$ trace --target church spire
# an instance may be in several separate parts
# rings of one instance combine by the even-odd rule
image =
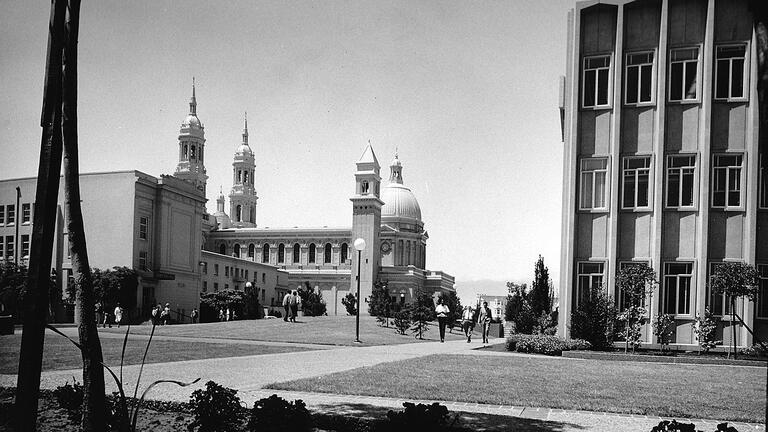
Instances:
[[[390,166],[391,171],[390,180],[389,178],[390,183],[394,183],[403,184],[402,173],[402,165],[398,157],[398,152],[396,148],[395,156]]]
[[[196,108],[197,104],[196,104],[195,83],[195,77],[193,76],[192,96],[189,104],[190,106],[190,115],[196,115]]]
[[[242,144],[244,145],[248,145],[248,133],[247,114],[247,110],[245,113],[244,124],[244,128],[242,136]]]

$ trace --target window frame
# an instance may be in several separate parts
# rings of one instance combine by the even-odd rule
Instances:
[[[575,298],[577,306],[585,296],[582,292],[583,288],[581,284],[581,278],[584,276],[589,278],[589,287],[591,288],[594,283],[594,278],[599,275],[600,279],[600,286],[604,285],[607,277],[606,272],[606,261],[587,260],[583,261],[577,261],[576,266],[576,289]],[[601,272],[597,273],[593,272],[589,273],[582,271],[582,265],[601,265]],[[586,296],[590,295],[590,292],[587,292]]]
[[[323,264],[331,264],[333,255],[332,251],[332,247],[331,243],[326,243],[324,246],[324,250],[323,252],[324,256],[323,260]]]
[[[717,316],[722,321],[730,321],[731,317],[730,308],[730,302],[728,296],[724,293],[718,294],[714,294],[710,287],[710,281],[715,269],[717,266],[726,264],[730,262],[744,262],[739,260],[728,260],[728,259],[721,261],[710,261],[707,275],[706,298],[706,306],[711,312],[713,316]],[[719,297],[721,304],[719,310],[715,310],[715,297]],[[737,298],[736,306],[738,312],[739,303]],[[743,316],[743,312],[739,314]]]
[[[620,271],[629,266],[638,265],[644,264],[652,268],[652,264],[650,260],[625,260],[623,261],[619,261],[616,275],[617,279]],[[624,296],[623,292],[619,289],[618,284],[615,284],[615,293],[616,305],[619,311],[624,311],[625,307],[625,303]],[[647,312],[651,311],[647,307],[649,303],[651,295],[647,295],[643,302],[643,307],[645,307]]]
[[[6,214],[5,218],[7,226],[11,226],[15,225],[16,221],[17,221],[16,208],[14,204],[9,204],[7,205],[6,206]]]
[[[31,243],[31,236],[28,234],[21,234],[20,239],[21,247],[20,258],[29,258]]]
[[[679,211],[695,211],[698,207],[698,200],[697,200],[699,184],[699,155],[696,153],[685,153],[683,154],[667,154],[665,159],[664,176],[664,208],[672,210],[675,209]],[[681,171],[691,167],[671,167],[671,160],[674,158],[693,158],[693,182],[691,194],[692,194],[692,203],[690,206],[686,205],[669,205],[669,195],[670,185],[669,187],[670,170],[677,170]],[[678,189],[678,204],[682,199],[683,177],[681,172],[679,188]]]
[[[6,236],[5,243],[6,246],[5,251],[5,256],[6,260],[10,260],[9,261],[14,259],[16,249],[15,248],[15,239],[13,235],[9,235],[11,236]]]
[[[662,272],[662,278],[659,298],[659,303],[660,313],[673,315],[675,317],[692,317],[695,309],[694,305],[696,292],[694,284],[694,280],[696,273],[696,265],[695,261],[667,261],[663,263]],[[688,313],[679,313],[680,286],[680,282],[684,277],[688,277],[687,309]],[[667,302],[668,278],[674,277],[675,281],[675,294],[674,296],[675,302],[672,313],[669,312]],[[690,271],[687,273],[670,273],[667,267],[672,265],[690,265]]]
[[[138,266],[139,270],[143,271],[147,271],[148,269],[148,255],[147,251],[143,250],[139,250],[138,261]]]
[[[580,211],[591,212],[608,212],[610,208],[610,197],[608,193],[610,189],[610,183],[611,179],[610,172],[610,157],[606,156],[600,157],[584,157],[579,160],[579,185],[578,208]],[[592,173],[592,207],[583,207],[584,187],[583,177],[585,172]],[[604,172],[603,199],[603,207],[595,207],[595,174],[597,172]],[[592,161],[599,161],[601,160],[605,162],[605,167],[602,169],[596,169],[585,171],[584,166],[585,162]]]
[[[723,153],[713,153],[711,167],[710,208],[725,211],[743,211],[745,208],[745,193],[746,159],[746,154],[742,152],[725,152]],[[729,165],[727,166],[719,166],[715,164],[719,157],[732,157],[735,156],[741,157],[741,163],[738,167],[740,171],[739,176],[739,205],[735,206],[729,205],[730,197],[730,170],[737,168],[736,166]],[[715,205],[716,170],[725,168],[726,175],[725,202],[723,206]]]
[[[624,68],[623,101],[625,106],[633,107],[652,106],[656,104],[656,65],[658,56],[655,49],[651,50],[644,50],[629,52],[624,55]],[[637,102],[628,102],[627,98],[629,94],[629,82],[628,77],[630,68],[638,68],[638,78],[636,92]],[[641,102],[642,76],[643,67],[651,67],[650,76],[650,100]],[[645,55],[651,54],[652,58],[651,63],[629,64],[629,60],[630,56]]]
[[[32,217],[31,203],[22,203],[21,207],[21,223],[25,225],[29,225],[31,223]]]
[[[149,217],[147,216],[140,216],[139,223],[139,234],[138,236],[140,240],[148,240],[149,224]]]
[[[613,83],[612,83],[614,59],[613,58],[613,53],[606,53],[604,54],[596,54],[582,57],[581,68],[581,108],[587,110],[591,110],[610,109],[612,106],[613,90]],[[608,70],[607,87],[607,100],[606,104],[598,104],[599,86],[599,70]],[[588,71],[596,71],[595,75],[594,96],[594,105],[586,105],[586,75]],[[600,58],[608,58],[608,66],[599,67],[587,69],[586,65],[588,60],[597,59]]]
[[[623,157],[622,158],[621,181],[621,209],[630,211],[643,212],[653,211],[653,193],[654,163],[652,155],[632,155]],[[645,206],[638,206],[639,174],[641,170],[647,170],[647,202]],[[632,206],[625,206],[624,196],[626,185],[626,171],[634,172],[634,200]],[[628,162],[632,160],[647,160],[647,167],[641,168],[627,168]]]
[[[692,46],[685,46],[673,47],[669,49],[668,75],[667,90],[667,102],[674,104],[692,104],[701,102],[702,82],[701,78],[702,68],[702,49],[701,45],[694,45]],[[695,61],[693,60],[673,60],[673,52],[678,51],[690,50],[695,48],[697,52],[696,59],[696,98],[685,98],[686,91],[685,86],[685,64]],[[683,95],[681,99],[672,99],[672,70],[673,64],[683,63]]]
[[[768,263],[758,263],[756,266],[759,276],[758,294],[755,300],[755,313],[754,315],[755,319],[764,320],[768,320],[768,304],[765,305],[764,315],[760,315],[761,309],[760,304],[763,297],[768,297]]]
[[[5,205],[0,205],[0,226],[4,226],[5,224]]]
[[[714,63],[713,68],[713,86],[712,97],[714,101],[721,102],[745,102],[749,100],[749,82],[750,46],[749,42],[732,42],[730,43],[715,44],[714,48],[713,59]],[[742,96],[736,97],[732,96],[733,90],[732,59],[742,57],[728,57],[729,63],[728,95],[725,97],[718,97],[717,94],[719,78],[718,76],[720,72],[718,67],[719,61],[718,53],[721,48],[733,48],[735,47],[744,47],[744,53],[742,71]]]

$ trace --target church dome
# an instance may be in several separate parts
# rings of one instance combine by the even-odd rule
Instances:
[[[237,154],[251,154],[253,153],[251,148],[247,144],[243,143],[244,144],[239,145],[236,151]]]
[[[192,114],[189,114],[184,120],[183,124],[192,127],[200,128],[201,127],[201,123],[199,119],[196,115]]]
[[[390,183],[382,188],[380,197],[384,204],[381,211],[382,218],[400,218],[421,221],[421,212],[420,207],[413,192],[402,184],[398,183]]]

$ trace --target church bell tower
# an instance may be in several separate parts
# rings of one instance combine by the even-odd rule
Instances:
[[[195,82],[193,77],[192,96],[189,105],[189,113],[182,123],[178,137],[179,153],[179,161],[174,176],[190,182],[199,190],[205,194],[206,188],[207,177],[204,162],[204,146],[205,142],[204,133],[204,127],[197,116],[196,111],[197,105],[195,91]]]
[[[378,271],[381,265],[380,244],[381,210],[384,203],[380,198],[380,166],[372,147],[370,141],[358,163],[355,175],[356,185],[355,195],[351,199],[353,206],[352,242],[361,237],[365,242],[365,248],[360,254],[360,299],[357,304],[364,304],[364,299],[369,297],[372,293],[373,284],[378,280]],[[356,292],[358,271],[358,251],[354,249],[350,251],[352,259],[350,292]]]
[[[230,200],[230,215],[233,227],[256,227],[256,206],[258,198],[255,189],[254,183],[255,161],[254,154],[248,143],[248,133],[247,114],[246,112],[242,137],[242,141],[235,153],[233,163],[233,184],[231,192],[229,196]]]

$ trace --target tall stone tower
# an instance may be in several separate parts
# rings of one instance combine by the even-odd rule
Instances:
[[[230,200],[230,215],[233,227],[256,227],[256,206],[258,198],[254,186],[254,178],[255,164],[254,155],[248,143],[247,113],[246,112],[242,141],[235,153],[233,163],[233,184],[231,192],[229,196]]]
[[[355,194],[351,199],[353,206],[352,242],[361,237],[365,242],[366,246],[360,255],[360,294],[362,300],[371,296],[373,285],[378,279],[378,271],[381,265],[380,244],[381,210],[384,203],[380,198],[380,166],[372,147],[369,143],[357,164],[357,170],[355,174],[356,184]],[[358,266],[358,250],[351,250],[352,262],[350,291],[355,292],[357,286]],[[358,303],[363,304],[361,299]]]
[[[196,108],[195,83],[193,77],[193,83],[192,96],[189,105],[190,109],[189,113],[182,123],[178,137],[179,145],[179,161],[174,176],[182,179],[194,184],[196,188],[200,190],[205,194],[206,188],[207,177],[204,162],[204,146],[205,142],[204,133],[204,128],[196,113]]]

